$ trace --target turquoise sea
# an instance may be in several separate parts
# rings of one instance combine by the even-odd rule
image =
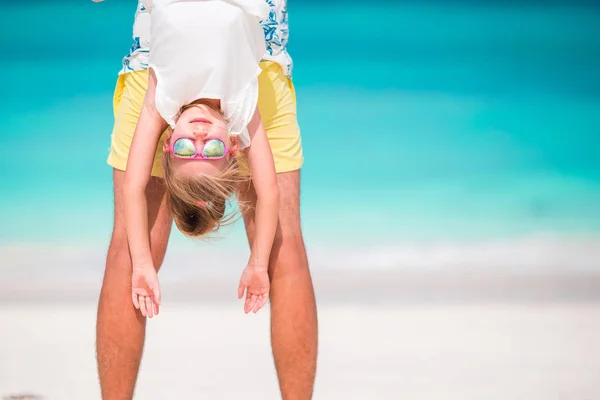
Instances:
[[[455,265],[467,260],[484,264],[488,258],[512,253],[505,261],[535,260],[535,254],[562,255],[567,264],[573,254],[589,259],[580,249],[600,249],[600,175],[600,6],[582,2],[417,1],[329,2],[289,0],[290,42],[305,158],[302,179],[303,226],[309,247],[352,259],[354,252],[372,252],[361,264],[368,267],[370,261],[383,265],[418,263],[424,253],[432,263]],[[129,50],[135,2],[110,0],[100,3],[73,1],[0,2],[0,128],[3,153],[0,159],[0,247],[31,246],[94,246],[104,252],[112,225],[111,170],[106,164],[112,125],[112,93],[122,58]],[[230,244],[244,250],[241,222],[234,232]],[[434,258],[424,245],[434,246],[443,255]],[[184,240],[176,232],[174,242]]]

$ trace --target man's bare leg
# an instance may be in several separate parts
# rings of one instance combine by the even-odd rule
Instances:
[[[104,278],[98,306],[96,342],[98,369],[103,400],[132,400],[144,344],[146,320],[133,306],[131,298],[131,263],[125,229],[123,210],[123,195],[122,190],[125,173],[115,169],[113,174],[114,188],[114,224],[112,236],[107,256]],[[158,269],[164,259],[172,222],[172,218],[159,178],[152,178],[146,191],[147,196],[151,245],[154,264]]]
[[[317,313],[314,292],[301,230],[299,204],[300,180],[300,171],[277,174],[280,196],[279,222],[269,266],[271,282],[270,304],[271,312],[271,345],[283,400],[307,400],[312,399],[316,370],[318,340]],[[254,237],[254,214],[250,211],[244,218],[250,245]],[[255,204],[257,196],[251,186],[247,191],[242,194],[242,198]]]

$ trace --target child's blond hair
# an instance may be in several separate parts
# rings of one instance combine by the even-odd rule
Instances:
[[[234,222],[237,213],[233,210],[226,214],[227,203],[234,194],[238,193],[243,183],[248,183],[250,178],[240,175],[238,157],[231,155],[224,170],[215,175],[209,175],[201,174],[193,176],[179,176],[172,171],[171,164],[171,155],[167,153],[162,156],[162,166],[166,191],[171,210],[177,227],[183,234],[189,237],[200,237],[217,230],[222,226]],[[202,101],[197,101],[189,105],[183,107],[180,114],[186,109],[197,104],[203,104],[216,110],[214,106]],[[238,196],[238,207],[242,212],[248,206],[240,202]]]

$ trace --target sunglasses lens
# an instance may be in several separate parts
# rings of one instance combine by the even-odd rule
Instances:
[[[206,142],[203,148],[202,155],[206,158],[222,158],[225,154],[225,146],[222,141],[217,139],[213,139]]]
[[[196,154],[196,150],[193,142],[186,138],[180,138],[175,142],[173,150],[175,155],[182,157],[192,157]]]

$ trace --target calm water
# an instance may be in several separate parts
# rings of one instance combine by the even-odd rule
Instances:
[[[290,50],[295,61],[294,74],[306,161],[303,171],[303,222],[308,242],[362,243],[391,245],[417,241],[467,241],[484,238],[500,239],[543,233],[563,236],[600,234],[600,8],[590,5],[502,5],[492,2],[371,2],[323,3],[290,0]],[[81,1],[57,2],[1,2],[0,30],[1,144],[5,152],[1,158],[0,243],[50,242],[106,244],[112,217],[111,169],[105,164],[112,125],[112,93],[122,57],[129,49],[135,1],[109,1],[99,4]]]

